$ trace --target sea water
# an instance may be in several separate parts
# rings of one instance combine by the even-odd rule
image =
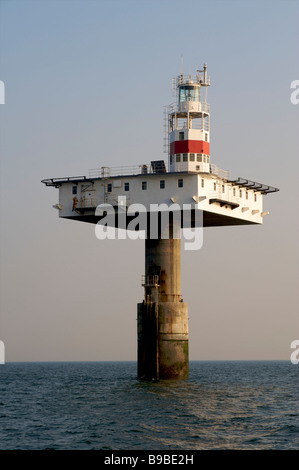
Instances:
[[[299,449],[299,413],[298,409],[299,387],[298,378],[299,366],[286,361],[190,361],[190,379],[183,381],[146,382],[136,379],[137,368],[135,362],[97,362],[7,363],[0,366],[0,450],[43,450],[47,449],[70,450],[145,450],[270,449]]]

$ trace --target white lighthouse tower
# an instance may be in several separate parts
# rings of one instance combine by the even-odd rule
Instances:
[[[135,231],[138,224],[133,224],[137,206],[142,209],[146,226],[138,228],[145,231],[145,270],[142,280],[144,299],[138,306],[138,377],[149,379],[183,379],[188,377],[188,306],[181,298],[181,240],[173,234],[178,227],[186,227],[183,222],[187,206],[193,210],[190,220],[194,222],[194,214],[200,212],[203,227],[260,224],[269,212],[263,210],[263,197],[279,189],[244,178],[231,178],[229,170],[222,170],[210,160],[210,108],[207,102],[207,91],[210,81],[207,75],[207,65],[202,70],[198,70],[194,76],[181,74],[174,80],[177,102],[167,108],[167,131],[168,165],[162,160],[155,160],[150,163],[142,162],[134,167],[113,168],[105,166],[90,170],[88,176],[82,176],[46,179],[42,181],[46,186],[59,188],[59,201],[54,207],[58,209],[61,218],[97,224],[102,222],[108,211],[111,217],[105,221],[106,225]],[[152,234],[153,223],[151,216],[154,208],[169,207],[175,203],[180,219],[169,219],[169,236],[165,238],[161,232]]]
[[[177,102],[169,107],[169,171],[184,171],[191,172],[200,171],[206,173],[210,173],[210,107],[207,101],[207,88],[210,84],[210,80],[207,76],[207,67],[205,63],[203,70],[198,70],[195,76],[181,74],[174,80],[174,84],[176,91]]]

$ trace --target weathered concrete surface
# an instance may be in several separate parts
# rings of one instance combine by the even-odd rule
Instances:
[[[159,304],[158,311],[159,312],[158,321],[159,332],[158,337],[159,363],[159,377],[162,379],[184,379],[188,378],[189,372],[188,336],[188,304],[181,302],[164,302]]]
[[[159,380],[159,365],[158,342],[158,306],[156,303],[152,304],[140,303],[138,306],[137,329],[138,337],[138,377],[150,380]]]
[[[181,239],[147,239],[145,245],[145,275],[159,275],[160,280],[159,295],[159,302],[179,302],[181,299]]]
[[[188,338],[188,307],[186,303],[180,302],[163,302],[161,303],[142,303],[138,304],[138,377],[150,380],[169,379],[184,379],[188,378],[189,370]]]
[[[159,239],[147,239],[145,245],[145,277],[159,276],[159,285],[153,285],[149,282],[145,287],[145,298],[143,303],[138,304],[138,377],[151,380],[168,379],[188,379],[189,369],[188,338],[188,305],[181,301],[181,252],[180,239]]]

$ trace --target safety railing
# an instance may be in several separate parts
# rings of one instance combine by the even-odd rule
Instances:
[[[158,287],[160,284],[158,275],[142,275],[141,283],[143,287]]]
[[[102,167],[94,169],[89,169],[89,178],[103,178],[107,177],[107,178],[115,176],[126,176],[142,174],[157,173],[153,169],[151,164],[143,164],[136,166],[131,166],[109,167]],[[168,163],[164,162],[166,171],[167,171],[167,164]]]
[[[210,190],[209,193],[209,200],[216,198],[216,199],[230,202],[238,204],[240,204],[240,199],[237,192],[233,192],[232,187],[232,186],[225,183],[223,184],[222,185],[221,181],[219,185],[218,183],[215,190]]]
[[[77,197],[74,197],[73,200],[72,211],[80,211],[98,207],[97,206],[97,202],[95,197],[87,198],[80,198],[78,201]]]
[[[177,86],[184,84],[188,85],[188,84],[192,85],[193,84],[210,85],[210,77],[208,76],[205,77],[203,72],[200,72],[195,75],[187,74],[189,75],[184,75],[182,74],[177,76],[174,80]]]
[[[175,113],[180,111],[180,107],[178,103],[173,103],[168,106],[168,113],[170,114]],[[203,112],[210,113],[210,104],[202,102],[200,102],[199,110],[199,112]]]
[[[220,168],[216,165],[215,164],[211,164],[210,166],[211,170],[211,173],[217,176],[221,179],[229,179],[230,177],[230,170],[224,170]]]

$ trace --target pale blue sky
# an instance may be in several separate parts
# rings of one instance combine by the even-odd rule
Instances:
[[[6,345],[6,360],[136,360],[136,305],[143,297],[140,279],[144,269],[144,246],[142,241],[98,241],[93,226],[59,219],[52,205],[57,202],[58,191],[40,184],[42,178],[88,174],[90,168],[136,164],[167,157],[163,152],[163,106],[172,102],[171,79],[180,73],[182,54],[185,73],[193,73],[206,62],[211,81],[208,98],[211,108],[211,161],[233,174],[278,187],[281,192],[265,197],[265,210],[271,211],[263,226],[205,229],[203,249],[195,253],[182,252],[182,296],[189,305],[190,359],[290,359],[290,342],[299,337],[298,304],[298,124],[299,106],[290,103],[290,83],[298,78],[299,1],[188,1],[0,0],[0,78],[6,86],[6,105],[0,105],[1,144],[1,184],[0,189],[1,225],[0,338]]]

